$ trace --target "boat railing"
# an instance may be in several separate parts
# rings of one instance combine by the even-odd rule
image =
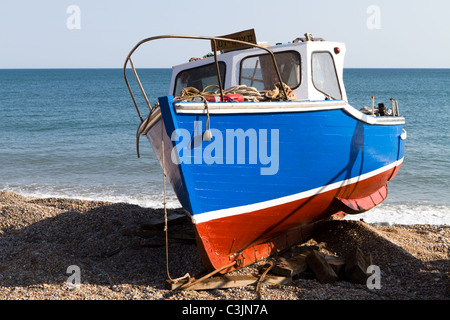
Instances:
[[[123,69],[124,78],[128,89],[141,122],[141,124],[144,120],[137,103],[126,74],[127,67],[129,62],[138,85],[151,114],[153,109],[150,104],[149,100],[140,80],[138,74],[131,58],[132,54],[143,44],[154,40],[165,39],[186,39],[207,40],[211,41],[212,48],[214,52],[213,54],[214,58],[217,77],[220,93],[221,101],[225,101],[224,96],[224,89],[222,84],[222,80],[220,75],[219,66],[217,55],[217,41],[223,41],[262,49],[268,52],[272,59],[278,79],[281,85],[281,88],[284,94],[286,100],[288,96],[284,85],[283,85],[281,76],[274,53],[266,47],[256,44],[244,41],[227,38],[219,37],[196,36],[180,35],[161,35],[143,39],[134,46],[126,58]]]

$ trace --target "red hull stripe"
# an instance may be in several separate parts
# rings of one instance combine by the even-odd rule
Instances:
[[[359,176],[313,189],[307,191],[284,197],[248,205],[237,207],[207,212],[192,216],[192,220],[194,224],[199,224],[213,220],[252,212],[274,207],[296,201],[309,198],[327,192],[358,183],[381,174],[401,165],[403,161],[403,158],[381,168]]]

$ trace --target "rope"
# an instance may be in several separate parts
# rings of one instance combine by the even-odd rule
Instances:
[[[203,141],[211,141],[212,139],[212,134],[210,128],[210,123],[209,106],[207,101],[205,98],[205,107],[207,111],[206,129],[202,136]]]
[[[162,156],[163,178],[163,194],[164,218],[165,224],[164,228],[165,234],[165,239],[166,245],[165,243],[166,265],[166,270],[168,278],[172,283],[177,282],[188,277],[189,282],[191,278],[188,272],[183,276],[179,278],[173,279],[171,278],[169,268],[169,263],[168,259],[169,255],[168,232],[168,224],[166,194],[166,179],[165,166],[165,150],[163,130],[164,128],[164,123],[165,122],[161,121],[161,140]]]
[[[275,84],[275,88],[271,90],[266,91],[265,93],[265,97],[271,100],[274,100],[285,99],[285,96],[281,86],[280,82],[279,82]],[[292,90],[287,84],[283,83],[282,83],[287,95],[287,100],[291,101],[295,101],[296,97]]]
[[[219,87],[216,85],[209,85],[201,91],[193,87],[183,88],[179,95],[173,99],[176,101],[191,102],[201,102],[206,100],[205,97],[208,96],[220,95]],[[239,94],[243,96],[245,101],[254,101],[256,102],[263,98],[264,98],[261,94],[256,88],[252,87],[248,87],[245,85],[237,85],[224,90],[224,95],[229,94]],[[213,90],[209,89],[213,88]]]
[[[252,87],[248,87],[245,85],[238,85],[227,89],[224,92],[224,94],[239,94],[243,95],[244,99],[244,101],[248,101],[259,102],[263,97],[259,91],[256,88]]]
[[[185,290],[206,279],[209,278],[215,274],[219,272],[228,268],[230,268],[235,264],[238,262],[235,259],[234,261],[217,269],[198,279],[191,282],[189,281],[183,285],[178,289],[183,290]]]
[[[141,133],[143,135],[145,135],[146,134],[148,130],[148,126],[151,120],[153,113],[159,105],[159,102],[158,102],[151,108],[150,113],[147,118],[140,123],[137,130],[136,135],[136,150],[138,158],[140,158],[139,143]]]
[[[179,96],[175,97],[174,100],[179,102],[182,101],[186,102],[187,101],[204,102],[207,113],[206,128],[205,132],[203,133],[202,138],[205,141],[210,141],[212,138],[212,134],[210,128],[210,122],[209,107],[208,102],[205,97],[217,94],[217,90],[219,90],[219,86],[215,85],[210,85],[206,87],[200,92],[197,88],[191,87],[183,88]],[[209,88],[214,88],[216,90],[208,91]]]
[[[170,276],[169,268],[168,255],[169,255],[168,250],[168,221],[167,217],[166,196],[166,186],[165,159],[165,151],[164,138],[163,131],[164,127],[164,123],[165,122],[161,121],[161,139],[162,157],[163,179],[163,199],[164,213],[165,225],[164,229],[165,233],[166,249],[166,270],[169,280],[173,282],[173,280]]]
[[[229,94],[241,94],[246,102],[258,102],[268,100],[277,100],[284,99],[284,93],[279,82],[275,84],[275,88],[271,90],[265,90],[259,91],[254,87],[249,87],[246,85],[237,85],[224,90],[224,95]],[[201,91],[193,87],[187,87],[182,89],[179,95],[174,98],[174,101],[181,102],[202,102],[206,101],[205,97],[208,96],[219,95],[220,91],[218,85],[209,85]],[[297,99],[291,88],[287,84],[283,83],[285,89],[288,96],[286,100],[293,101]]]
[[[269,266],[267,268],[263,273],[259,279],[257,283],[256,289],[257,299],[260,300],[261,300],[261,286],[267,274],[275,265],[273,261],[271,261]]]

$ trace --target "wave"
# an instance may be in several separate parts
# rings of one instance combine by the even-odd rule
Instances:
[[[164,208],[164,195],[162,191],[152,192],[152,190],[139,192],[131,190],[125,191],[114,187],[93,187],[89,188],[81,187],[80,188],[56,186],[29,185],[25,186],[15,186],[9,185],[7,186],[1,186],[0,190],[3,191],[16,193],[26,197],[41,198],[53,198],[74,199],[90,201],[102,201],[114,203],[125,203],[137,205],[146,208]],[[166,208],[180,208],[181,205],[175,195],[171,190],[167,190],[166,197]]]
[[[369,211],[361,214],[353,215],[347,215],[345,219],[352,220],[364,220],[364,222],[384,225],[401,224],[408,225],[419,224],[442,225],[450,225],[450,206],[446,205],[438,205],[423,203],[415,203],[409,202],[407,203],[383,203]]]

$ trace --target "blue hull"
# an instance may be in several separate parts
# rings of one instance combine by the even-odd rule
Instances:
[[[215,114],[211,116],[210,124],[213,133],[221,132],[223,143],[214,145],[214,140],[207,142],[201,140],[201,135],[206,129],[207,115],[199,114],[176,114],[171,97],[159,99],[167,135],[171,137],[174,130],[187,131],[190,135],[190,142],[180,137],[172,142],[174,147],[186,149],[176,151],[183,161],[176,168],[181,173],[183,187],[178,189],[178,195],[184,206],[192,215],[254,204],[285,197],[357,178],[393,164],[402,159],[404,152],[404,140],[400,139],[403,125],[371,125],[354,118],[343,109],[303,112],[232,114]],[[239,129],[247,133],[245,140],[245,156],[238,148],[238,138],[230,134],[230,128],[232,133]],[[366,194],[354,191],[356,196],[360,197],[369,195],[374,190],[368,190]]]
[[[282,112],[275,106],[273,110],[239,112],[229,107],[226,112],[222,112],[218,103],[215,112],[209,115],[209,127],[207,115],[204,110],[184,112],[175,107],[172,96],[159,99],[162,118],[146,133],[159,160],[164,166],[171,185],[183,207],[191,216],[197,236],[198,245],[205,264],[211,269],[218,269],[234,261],[241,267],[256,261],[307,237],[314,222],[335,214],[364,212],[381,203],[387,196],[387,182],[395,176],[403,162],[404,148],[403,118],[397,120],[366,118],[342,101],[331,108],[303,108],[301,101],[291,105],[286,102],[279,102]],[[211,129],[212,140],[203,142],[202,137],[207,128]],[[165,152],[160,147],[164,138]]]

